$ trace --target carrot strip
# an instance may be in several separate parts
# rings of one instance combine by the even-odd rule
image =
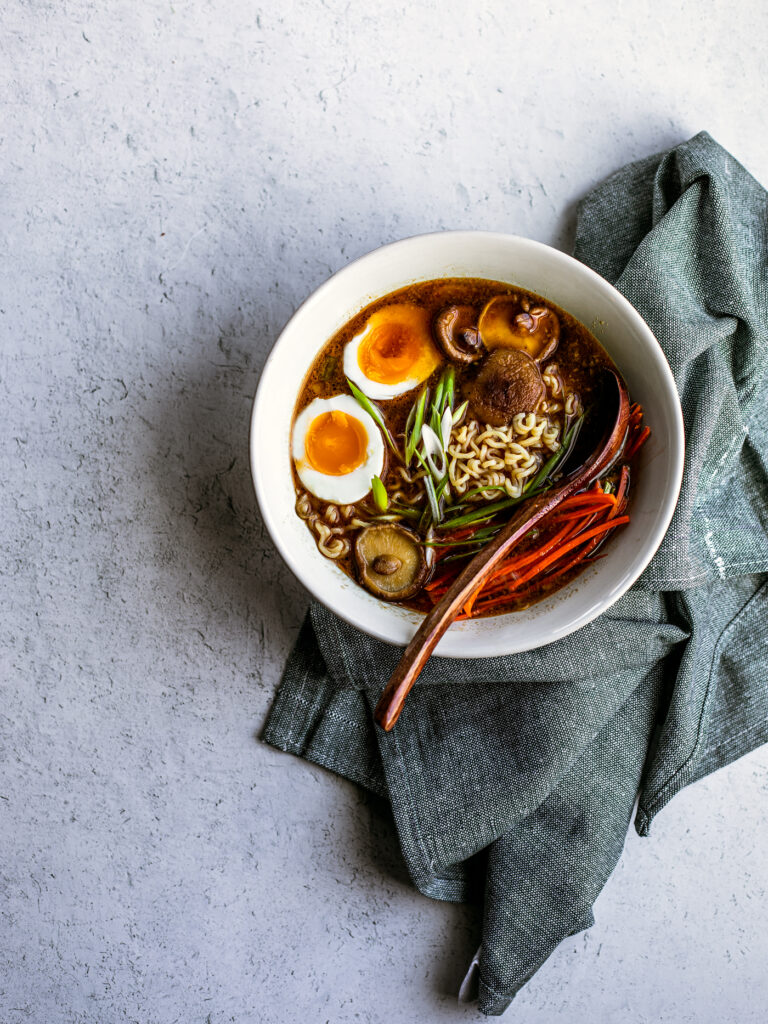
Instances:
[[[430,592],[436,589],[456,575],[456,569],[446,571],[438,576],[433,578],[430,582],[425,585],[424,589]]]
[[[457,620],[472,618],[473,614],[504,603],[517,600],[540,583],[535,578],[544,574],[543,582],[561,576],[579,563],[589,561],[588,557],[603,541],[608,531],[629,521],[629,516],[621,516],[625,508],[629,482],[629,468],[624,464],[615,495],[605,493],[599,479],[587,491],[574,495],[562,502],[551,518],[551,522],[561,524],[559,529],[546,541],[534,550],[516,558],[506,559],[481,587],[469,596]],[[441,573],[430,581],[425,588],[433,604],[437,604],[446,592],[457,574],[454,568]],[[452,540],[472,536],[476,528],[469,527],[447,535]],[[597,517],[606,512],[605,521],[594,526]],[[562,558],[572,551],[576,553],[563,563]],[[530,566],[529,570],[519,577],[520,570]],[[524,586],[536,580],[531,587]]]
[[[612,511],[615,505],[613,501],[610,505],[600,505],[593,508],[583,509],[561,515],[557,515],[554,519],[558,522],[566,522],[583,519],[587,515],[592,515],[604,512],[610,509]]]
[[[602,542],[609,529],[622,524],[616,521],[625,508],[629,482],[629,469],[625,464],[622,468],[616,494],[604,494],[600,479],[584,494],[576,495],[562,503],[561,508],[574,498],[590,497],[594,507],[582,507],[579,513],[570,512],[552,517],[561,522],[581,524],[581,528],[571,527],[571,542],[541,561],[563,539],[561,530],[546,545],[511,563],[505,563],[501,570],[495,574],[482,590],[482,595],[476,607],[480,611],[520,597],[527,591],[518,589],[550,567],[545,577],[547,581],[562,575],[578,564],[598,560],[587,556]],[[515,581],[506,581],[509,574],[536,561],[537,567]],[[599,513],[607,510],[606,520],[595,530],[589,529]],[[575,550],[575,555],[560,566],[556,564],[570,550]],[[595,492],[603,495],[606,500],[597,504]],[[621,522],[629,521],[627,516]]]
[[[622,467],[616,493],[616,502],[607,514],[606,521],[610,521],[623,513],[627,503],[630,475],[629,468],[625,463]],[[587,558],[605,540],[605,536],[598,536],[589,541],[586,548],[567,560],[565,564],[554,572],[547,573],[547,579],[552,579],[563,574],[583,560],[587,562]]]
[[[630,474],[629,468],[625,463],[622,467],[616,493],[616,504],[609,514],[608,519],[612,518],[624,510],[628,493]]]
[[[512,569],[498,576],[494,580],[486,583],[481,592],[483,600],[487,598],[496,598],[508,594],[512,591],[517,589],[516,573]],[[527,574],[525,580],[536,580],[539,571],[538,568]],[[572,527],[567,537],[572,537],[574,531]],[[532,558],[526,560],[529,565]],[[589,522],[592,520],[585,520]]]
[[[563,575],[577,565],[585,566],[593,563],[605,557],[605,555],[599,555],[591,557],[585,557],[583,552],[579,556],[554,572],[550,573],[545,577],[547,582]]]
[[[558,510],[579,507],[583,505],[600,504],[606,504],[613,503],[614,499],[612,495],[591,492],[587,491],[571,496],[560,503],[557,507]]]
[[[629,515],[623,515],[595,526],[567,542],[557,551],[547,556],[531,571],[513,582],[510,589],[515,589],[556,561],[569,551],[581,546],[586,541],[618,526],[629,522]]]
[[[535,586],[544,583],[554,576],[560,574],[561,569],[566,569],[575,565],[588,556],[601,538],[585,539],[580,535],[574,538],[574,553],[569,559],[567,556],[568,552],[559,551],[554,555],[551,563],[543,568],[538,566],[528,574],[520,579],[518,583],[513,582],[509,590],[516,590],[520,584],[525,591],[527,585]],[[566,557],[565,563],[561,564],[561,560]]]
[[[574,508],[567,508],[562,511],[558,509],[554,510],[550,515],[551,521],[554,521],[561,517],[577,515],[586,515],[606,510],[614,506],[616,502],[616,498],[612,495],[605,495],[605,498],[611,500],[596,501],[590,504],[586,504],[580,505]]]
[[[509,560],[505,560],[500,568],[488,579],[491,581],[499,577],[505,576],[523,566],[535,560],[541,555],[549,551],[558,543],[566,538],[568,531],[568,527],[564,527],[548,541],[532,552],[522,556]]]
[[[637,453],[640,448],[647,440],[651,433],[650,428],[646,426],[642,430],[637,437],[633,439],[624,454],[624,458],[627,460],[631,460]]]
[[[486,582],[483,593],[496,593],[507,586],[506,579],[509,575],[513,575],[521,568],[541,558],[559,544],[567,539],[577,531],[574,525],[569,523],[542,545],[534,551],[515,559],[505,561],[502,565]],[[583,522],[589,522],[588,516]]]
[[[485,597],[478,601],[475,607],[476,614],[483,614],[492,609],[508,605],[512,602],[518,602],[534,594],[539,584],[538,581],[531,586],[523,589],[514,593],[507,592],[499,596]],[[556,574],[548,575],[543,582],[547,582],[556,575],[562,575],[561,570]],[[583,564],[588,564],[606,556],[597,556],[596,558],[589,559]]]
[[[559,577],[581,564],[586,564],[605,556],[599,555],[593,555],[592,553],[599,544],[602,538],[598,537],[588,541],[583,549],[577,551],[561,565],[555,564],[553,568],[545,574],[542,582],[546,582]]]

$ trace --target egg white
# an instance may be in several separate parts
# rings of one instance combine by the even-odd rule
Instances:
[[[336,504],[352,504],[362,499],[371,489],[372,476],[381,476],[384,464],[385,450],[384,442],[379,429],[369,414],[363,410],[352,396],[342,394],[326,399],[315,398],[297,417],[293,425],[292,440],[292,453],[298,475],[304,487],[311,493],[322,500]],[[340,476],[324,474],[313,468],[307,460],[305,441],[308,429],[312,421],[322,413],[340,411],[358,420],[363,426],[367,435],[366,458],[362,464],[348,473]]]
[[[362,331],[356,335],[345,345],[343,355],[343,366],[346,376],[369,398],[380,400],[392,399],[413,389],[423,382],[442,361],[442,357],[433,343],[428,312],[417,307],[395,304],[378,309],[369,317]],[[384,383],[368,377],[360,364],[359,357],[360,347],[372,331],[386,324],[394,325],[400,323],[420,335],[420,357],[416,365],[411,368],[411,377],[392,383]]]
[[[344,372],[348,379],[355,383],[367,397],[380,400],[394,398],[416,387],[420,382],[418,377],[410,378],[394,384],[387,384],[370,379],[364,373],[358,362],[358,351],[361,344],[371,329],[369,325],[362,332],[351,339],[344,348],[343,361]]]

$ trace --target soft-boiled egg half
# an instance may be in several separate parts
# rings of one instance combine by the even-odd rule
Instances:
[[[368,318],[363,330],[349,341],[344,349],[343,365],[345,374],[364,394],[373,399],[391,399],[412,389],[429,377],[443,360],[433,341],[430,315],[424,308],[406,304],[394,304],[380,308]]]
[[[380,431],[371,416],[349,395],[339,395],[326,399],[315,399],[303,409],[294,422],[292,440],[292,452],[298,475],[304,488],[322,500],[338,504],[351,504],[361,499],[370,491],[373,476],[381,476],[384,463],[384,444]]]

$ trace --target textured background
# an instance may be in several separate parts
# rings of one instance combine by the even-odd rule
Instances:
[[[768,182],[764,71],[768,17],[758,1],[726,5],[584,2],[470,4],[457,0],[402,5],[296,0],[260,7],[234,2],[5,0],[0,38],[0,571],[2,578],[0,749],[0,1024],[384,1022],[404,1024],[476,1020],[475,1010],[455,1004],[456,987],[479,936],[477,910],[430,902],[409,889],[384,807],[349,784],[259,744],[258,733],[307,599],[276,557],[255,510],[246,463],[249,405],[269,346],[296,305],[331,272],[381,243],[424,230],[466,227],[508,230],[569,247],[577,199],[617,166],[707,129],[759,178]],[[762,750],[681,795],[660,817],[649,840],[634,838],[599,902],[595,928],[561,946],[507,1013],[525,1024],[764,1021],[768,1004],[766,908],[768,751]]]

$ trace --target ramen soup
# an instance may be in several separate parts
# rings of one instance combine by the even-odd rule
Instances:
[[[309,370],[297,402],[291,440],[298,514],[305,522],[322,554],[378,598],[426,612],[441,598],[457,575],[526,500],[551,488],[598,444],[612,410],[603,399],[607,370],[615,368],[595,337],[573,317],[540,296],[497,281],[462,278],[420,282],[387,295],[368,305],[329,340]],[[639,405],[632,405],[628,432],[620,458],[590,489],[565,500],[522,539],[478,593],[470,597],[460,617],[497,614],[525,607],[563,586],[600,555],[603,544],[627,521],[631,462],[648,434]]]

